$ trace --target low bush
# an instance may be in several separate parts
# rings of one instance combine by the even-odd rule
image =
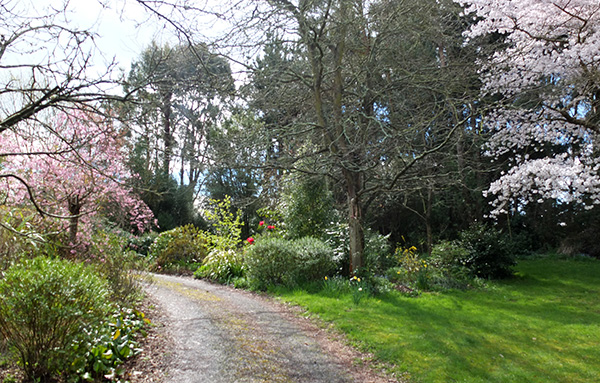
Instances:
[[[377,275],[383,275],[387,269],[393,266],[397,262],[394,258],[391,244],[389,240],[389,236],[385,236],[375,231],[367,230],[365,233],[365,265],[370,274]]]
[[[415,246],[408,248],[398,247],[393,255],[398,262],[399,267],[388,269],[387,275],[389,280],[397,284],[402,285],[411,289],[428,290],[431,288],[430,283],[430,267],[428,262],[420,256]]]
[[[336,269],[336,264],[333,259],[333,250],[327,244],[320,240],[312,237],[303,237],[292,242],[294,248],[296,252],[294,263],[293,270],[289,270],[295,275],[296,282],[307,282],[320,280],[327,276],[331,275]]]
[[[255,288],[262,289],[276,285],[282,285],[290,287],[309,282],[321,280],[335,271],[336,267],[333,250],[324,242],[315,238],[307,237],[291,241],[276,237],[265,237],[248,248],[245,260],[247,267],[247,275],[250,282]]]
[[[265,289],[270,286],[280,285],[291,286],[294,282],[294,277],[293,272],[297,255],[296,249],[290,241],[275,237],[268,237],[256,242],[255,244],[249,247],[245,257],[245,262],[247,266],[247,276],[250,283],[255,289]]]
[[[90,253],[95,259],[95,266],[102,276],[108,281],[111,292],[111,300],[123,305],[130,305],[141,299],[141,291],[138,280],[131,271],[139,266],[139,255],[130,250],[123,250],[126,246],[126,240],[124,236],[114,233],[100,231],[93,236],[93,244],[90,248]]]
[[[464,260],[465,264],[476,276],[484,278],[503,278],[512,275],[512,267],[516,265],[515,257],[511,250],[510,244],[503,233],[496,229],[487,225],[476,223],[466,230],[460,233],[460,244],[467,250],[468,255]]]
[[[444,241],[435,245],[432,249],[431,257],[429,258],[432,283],[436,287],[444,290],[451,289],[464,289],[474,285],[477,281],[474,272],[467,267],[470,256],[469,252],[457,241]]]
[[[159,235],[158,233],[151,231],[138,236],[129,235],[125,249],[128,250],[133,251],[142,256],[148,256],[150,253],[150,248],[151,246]]]
[[[471,258],[470,253],[457,241],[444,241],[434,246],[430,256],[421,256],[415,247],[407,248],[398,248],[395,253],[400,266],[388,269],[386,275],[389,280],[394,283],[399,290],[411,294],[420,291],[443,291],[453,289],[465,289],[470,287],[481,286],[481,281],[471,269],[466,266]]]
[[[189,270],[195,271],[207,255],[207,242],[203,233],[193,225],[189,224],[161,233],[156,239],[150,247],[150,255],[154,261],[153,266],[154,270],[163,272]]]
[[[101,327],[113,308],[109,301],[109,289],[105,281],[89,267],[66,261],[40,257],[11,266],[4,274],[4,278],[0,279],[0,333],[5,339],[11,356],[23,370],[28,379],[32,381],[45,381],[70,370],[72,361],[78,358],[83,350],[75,348],[72,345],[81,340],[85,330]]]
[[[242,255],[238,252],[234,250],[227,250],[213,249],[210,253],[204,260],[202,266],[201,265],[193,275],[197,278],[203,278],[222,283],[228,283],[230,282],[235,278],[243,277],[245,268]]]

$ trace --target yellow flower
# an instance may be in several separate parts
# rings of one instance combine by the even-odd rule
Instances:
[[[328,280],[328,277],[326,276],[323,278],[326,280]]]
[[[356,279],[358,280],[356,281],[361,282],[361,279],[359,278]]]

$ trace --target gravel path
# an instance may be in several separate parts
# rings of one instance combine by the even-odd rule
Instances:
[[[390,381],[352,367],[352,359],[357,357],[339,345],[332,346],[331,340],[326,340],[322,330],[303,323],[281,304],[251,293],[186,277],[153,275],[154,283],[145,288],[166,314],[170,334],[173,340],[169,366],[164,383],[254,383],[258,382],[281,383],[296,382],[317,383],[384,382]]]

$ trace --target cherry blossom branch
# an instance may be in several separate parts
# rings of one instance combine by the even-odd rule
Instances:
[[[37,202],[32,188],[23,178],[14,174],[0,174],[0,179],[5,178],[13,178],[20,182],[21,184],[25,186],[27,192],[30,200],[36,210],[42,217],[47,216],[52,218],[63,219],[70,219],[78,216],[63,216],[50,213],[41,208]]]

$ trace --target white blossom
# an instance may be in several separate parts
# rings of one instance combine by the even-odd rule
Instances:
[[[594,109],[600,87],[600,1],[594,0],[455,0],[465,7],[465,14],[472,14],[478,22],[466,33],[467,40],[495,32],[505,34],[506,47],[480,63],[484,94],[501,94],[508,100],[517,101],[532,94],[538,102],[535,106],[519,107],[517,102],[505,102],[504,106],[485,116],[484,123],[494,133],[483,151],[495,160],[508,157],[510,169],[491,185],[486,195],[495,197],[492,214],[502,214],[517,200],[519,204],[538,203],[551,199],[560,201],[581,203],[588,209],[600,203],[600,165],[596,157],[600,127],[597,122],[590,121],[587,117],[600,111]],[[550,145],[557,148],[549,157],[542,157]]]

